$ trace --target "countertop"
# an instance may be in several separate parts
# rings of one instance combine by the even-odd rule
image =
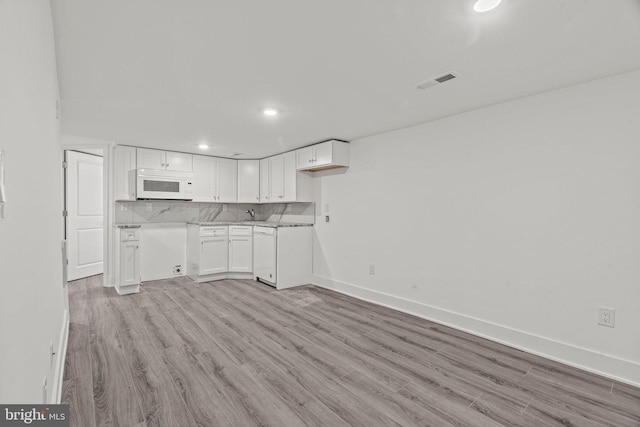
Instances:
[[[223,226],[234,225],[257,226],[276,228],[285,227],[311,227],[315,224],[302,223],[269,221],[236,221],[234,222],[188,222],[187,224],[202,226]],[[168,223],[144,223],[140,224],[114,224],[115,228],[125,229],[132,228],[140,228],[145,225],[164,224],[170,224]],[[174,224],[184,224],[184,222],[178,222]]]
[[[242,221],[240,222],[189,222],[189,224],[197,225],[202,226],[218,226],[235,225],[256,226],[269,227],[273,228],[286,227],[310,227],[315,224],[301,223],[286,222],[268,221]]]

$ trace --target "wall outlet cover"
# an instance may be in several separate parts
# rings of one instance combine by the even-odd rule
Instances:
[[[330,217],[331,216],[327,215],[325,217],[325,222],[328,223],[330,222]]]
[[[613,328],[615,325],[615,309],[604,307],[598,307],[598,324],[604,326]]]

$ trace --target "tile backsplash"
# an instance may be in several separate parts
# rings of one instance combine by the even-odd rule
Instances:
[[[158,201],[116,201],[115,222],[119,224],[135,224],[185,222],[238,222],[251,220],[246,210],[255,209],[256,221],[296,222],[301,223],[315,223],[315,203],[250,204],[220,203],[206,203],[156,200]]]

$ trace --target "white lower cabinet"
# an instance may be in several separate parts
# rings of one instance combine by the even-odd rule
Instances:
[[[253,239],[252,226],[229,226],[229,247],[228,270],[230,272],[239,272],[252,273],[253,256]]]
[[[227,237],[226,235],[222,237],[201,237],[200,240],[201,245],[200,264],[199,275],[215,274],[222,273],[227,271],[227,266],[228,250]]]
[[[188,228],[187,259],[187,274],[192,280],[200,282],[204,281],[228,278],[252,278],[252,251],[253,245],[252,226],[216,226],[202,226],[195,224],[190,224]]]
[[[255,280],[259,280],[274,287],[279,290],[311,283],[312,273],[312,245],[313,227],[279,227],[275,229],[256,226],[254,230],[255,250],[254,270],[253,274]]]
[[[116,280],[115,287],[118,294],[123,295],[139,292],[141,280],[140,269],[140,233],[139,228],[119,228],[118,244],[116,247]]]

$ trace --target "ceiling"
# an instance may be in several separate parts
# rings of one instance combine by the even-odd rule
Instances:
[[[498,8],[483,14],[473,12],[473,0],[108,0],[52,0],[62,111],[62,127],[66,134],[116,141],[120,143],[229,157],[260,158],[332,138],[350,140],[416,124],[511,99],[640,68],[640,0],[504,0]],[[415,89],[415,83],[454,70],[462,77],[426,90]],[[261,110],[270,106],[282,112],[276,117],[265,117]],[[210,149],[202,153],[197,146],[202,140],[210,143]]]

